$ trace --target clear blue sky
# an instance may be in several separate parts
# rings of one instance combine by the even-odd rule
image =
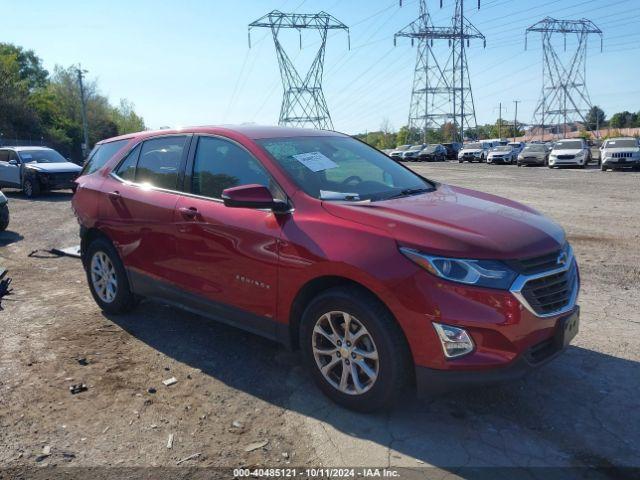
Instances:
[[[116,104],[121,97],[131,100],[149,127],[248,122],[276,124],[281,100],[281,86],[273,42],[267,31],[253,31],[253,49],[247,45],[247,24],[273,9],[308,13],[326,10],[351,28],[351,52],[344,34],[331,34],[327,45],[324,90],[336,129],[350,133],[378,130],[385,118],[396,129],[406,123],[416,50],[404,39],[393,48],[393,34],[417,17],[417,0],[406,0],[402,9],[395,0],[279,0],[88,1],[0,0],[0,9],[3,13],[0,41],[14,43],[36,51],[50,71],[57,64],[67,66],[80,62],[99,83],[100,89]],[[519,120],[529,122],[541,88],[542,53],[539,37],[530,39],[528,51],[524,51],[524,29],[547,15],[559,18],[590,18],[605,32],[603,54],[595,37],[588,48],[587,77],[593,103],[601,106],[609,116],[618,110],[640,111],[640,0],[482,0],[482,10],[475,11],[475,0],[467,0],[468,17],[488,39],[486,49],[477,41],[468,51],[478,123],[492,122],[498,117],[498,102],[503,102],[505,118],[513,118],[513,99],[520,99]],[[292,56],[305,69],[318,38],[316,32],[303,33],[303,52],[297,50],[297,33],[284,38]],[[448,24],[454,0],[444,0],[444,9],[439,8],[439,0],[427,0],[435,25]]]

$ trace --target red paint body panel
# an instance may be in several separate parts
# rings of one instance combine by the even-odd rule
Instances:
[[[500,197],[442,184],[435,192],[392,200],[369,203],[323,202],[306,195],[255,141],[259,138],[320,135],[340,135],[332,132],[252,126],[248,127],[205,127],[148,132],[122,137],[131,139],[128,147],[94,174],[79,178],[73,206],[79,221],[85,229],[98,228],[114,242],[126,267],[165,281],[187,291],[285,325],[292,323],[292,304],[305,284],[321,277],[341,277],[357,282],[375,294],[390,310],[404,331],[416,365],[445,370],[486,370],[507,365],[532,346],[553,336],[559,317],[539,318],[527,311],[510,292],[467,286],[446,281],[427,273],[399,252],[400,245],[434,254],[464,258],[517,259],[542,255],[556,250],[566,241],[562,227],[531,209]],[[145,138],[176,133],[219,135],[240,143],[264,165],[294,204],[294,213],[277,215],[270,211],[224,207],[223,202],[183,193],[161,191],[128,184],[108,175],[128,150]],[[455,360],[446,360],[431,322],[435,321],[466,328],[477,346],[473,353]]]
[[[176,283],[192,293],[201,295],[210,300],[230,305],[263,317],[276,318],[276,309],[278,266],[278,240],[281,230],[278,219],[273,213],[250,209],[228,208],[222,202],[189,196],[184,196],[179,199],[176,212],[177,240],[179,259],[175,269],[181,273]],[[180,213],[180,208],[197,209],[198,213],[195,218],[186,218]]]

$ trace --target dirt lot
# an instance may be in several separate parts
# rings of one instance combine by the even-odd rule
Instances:
[[[33,250],[75,245],[78,226],[70,209],[68,193],[54,193],[30,202],[17,192],[8,190],[12,219],[9,231],[0,235],[0,264],[10,270],[15,293],[4,300],[0,318],[0,466],[175,466],[179,460],[200,453],[180,466],[404,466],[414,468],[439,467],[438,477],[473,476],[461,467],[599,466],[640,466],[640,293],[640,173],[587,170],[556,170],[448,163],[444,164],[417,164],[416,170],[434,179],[502,195],[527,203],[562,223],[582,265],[582,331],[565,355],[522,381],[503,386],[464,392],[424,401],[409,399],[396,410],[370,415],[358,415],[332,405],[318,391],[301,368],[296,354],[288,353],[266,340],[162,305],[144,303],[130,316],[108,318],[92,301],[78,259],[28,257]],[[71,396],[69,385],[84,382],[89,391]],[[606,470],[602,474],[617,478],[630,472]],[[179,381],[174,386],[163,386],[162,380],[173,377]],[[248,452],[250,444],[267,441],[265,445]],[[50,446],[50,456],[43,455],[43,447]]]

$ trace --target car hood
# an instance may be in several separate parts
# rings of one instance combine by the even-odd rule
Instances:
[[[494,156],[499,156],[508,155],[512,152],[504,151],[493,151],[489,152],[489,155]]]
[[[394,237],[400,245],[418,249],[431,254],[463,258],[506,259],[517,259],[541,255],[560,248],[565,243],[565,233],[559,225],[529,207],[500,197],[454,186],[439,185],[437,190],[428,193],[379,202],[341,203],[323,202],[324,208],[332,215],[383,230]]]
[[[72,172],[77,173],[81,171],[82,167],[70,162],[62,162],[58,163],[26,163],[24,168],[29,168],[44,172],[51,173],[65,173]]]
[[[462,149],[458,152],[461,153],[479,153],[483,151],[482,149]]]
[[[524,150],[520,152],[520,155],[526,157],[542,157],[546,156],[546,152],[536,151],[526,151]]]

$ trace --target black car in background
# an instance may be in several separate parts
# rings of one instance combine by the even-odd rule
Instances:
[[[443,143],[442,145],[446,150],[446,159],[449,160],[455,160],[458,158],[458,154],[461,148],[462,148],[462,144],[458,142],[453,142],[451,143]]]
[[[440,144],[431,144],[426,147],[420,151],[417,157],[419,161],[427,161],[431,162],[438,161],[446,161],[447,152],[446,148]]]

